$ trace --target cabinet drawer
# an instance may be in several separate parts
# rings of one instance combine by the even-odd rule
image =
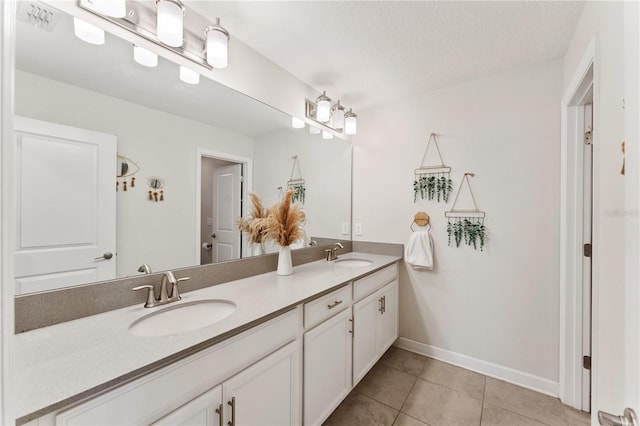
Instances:
[[[351,285],[350,284],[343,287],[317,299],[307,303],[304,306],[304,326],[308,329],[318,324],[324,320],[341,311],[345,308],[349,306],[352,299],[351,294],[352,294]]]
[[[358,300],[372,293],[397,278],[398,272],[398,268],[397,263],[394,264],[367,276],[354,282],[354,300]]]

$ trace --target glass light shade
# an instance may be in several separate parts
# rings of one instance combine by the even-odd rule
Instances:
[[[309,133],[312,134],[318,134],[322,131],[320,129],[314,126],[310,125],[309,128]]]
[[[183,43],[183,34],[184,24],[183,20],[184,16],[183,9],[177,3],[172,0],[160,0],[157,4],[157,37],[164,44],[175,47],[180,47]]]
[[[215,27],[210,27],[206,33],[206,60],[212,67],[220,69],[228,67],[228,46],[229,38],[227,34]]]
[[[93,0],[93,3],[97,12],[111,17],[118,18],[122,18],[126,16],[126,7],[125,0]]]
[[[105,34],[103,30],[78,18],[74,17],[74,34],[80,39],[88,43],[98,45],[103,45],[105,42]]]
[[[302,120],[296,117],[292,117],[292,127],[297,129],[304,128],[305,126],[305,122]]]
[[[323,130],[322,133],[322,138],[325,139],[333,139],[333,135],[332,134],[328,132]]]
[[[344,131],[346,135],[353,135],[357,133],[357,115],[352,112],[349,110],[345,115],[345,124]]]
[[[183,66],[180,66],[180,79],[184,82],[190,84],[199,84],[200,74],[190,69]]]
[[[325,123],[329,121],[331,113],[331,99],[326,96],[326,92],[322,92],[324,93],[316,99],[316,119],[318,122]]]
[[[332,120],[332,127],[337,130],[341,130],[344,128],[345,116],[345,111],[343,107],[338,103],[333,107]]]
[[[144,66],[149,67],[156,67],[158,63],[158,55],[146,49],[136,45],[134,45],[134,60],[138,63]]]

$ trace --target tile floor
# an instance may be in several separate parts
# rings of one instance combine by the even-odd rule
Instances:
[[[327,420],[324,426],[415,426],[466,425],[487,426],[491,425],[522,426],[590,425],[589,415],[565,406],[558,399],[445,363],[400,349],[392,347],[362,380]]]

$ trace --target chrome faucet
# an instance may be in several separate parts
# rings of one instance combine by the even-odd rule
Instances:
[[[136,291],[144,289],[148,289],[147,298],[144,307],[147,308],[154,307],[181,300],[178,287],[178,283],[184,281],[189,280],[189,277],[187,277],[176,279],[172,271],[165,271],[161,277],[160,295],[156,298],[154,285],[145,285],[132,288],[132,290]],[[171,284],[171,294],[168,293],[168,284]]]
[[[337,242],[336,242],[333,247],[325,250],[326,254],[326,260],[329,261],[335,260],[338,258],[337,255],[337,249],[344,249],[343,245],[341,243]]]
[[[149,274],[152,273],[151,267],[147,264],[145,263],[139,267],[137,271],[145,274]]]

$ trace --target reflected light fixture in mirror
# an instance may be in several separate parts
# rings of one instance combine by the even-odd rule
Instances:
[[[179,47],[183,45],[184,21],[185,9],[182,3],[178,0],[156,0],[157,12],[157,36],[160,41],[168,46]]]
[[[96,45],[103,45],[105,42],[105,34],[103,30],[81,19],[74,17],[74,34],[80,39],[88,43]]]
[[[200,74],[190,69],[183,66],[180,66],[180,73],[179,71],[180,79],[184,82],[190,84],[199,84]]]
[[[305,122],[302,120],[296,117],[292,117],[292,127],[298,129],[300,129],[305,127]]]
[[[125,0],[93,0],[96,10],[105,15],[116,18],[124,18],[126,15],[126,4]]]
[[[351,109],[344,114],[345,124],[345,134],[348,135],[353,135],[357,133],[357,115],[351,111],[353,110]]]
[[[146,49],[136,45],[134,45],[134,52],[133,56],[135,61],[140,64],[147,67],[156,67],[158,64],[158,55]]]
[[[323,130],[322,133],[322,138],[325,139],[333,139],[333,135],[332,134],[328,132]]]
[[[321,130],[318,128],[314,126],[310,125],[309,128],[309,133],[312,134],[320,134]]]
[[[229,32],[220,25],[220,18],[216,18],[216,23],[207,27],[205,30],[206,44],[206,59],[209,64],[215,68],[222,69],[228,67],[228,52]]]

